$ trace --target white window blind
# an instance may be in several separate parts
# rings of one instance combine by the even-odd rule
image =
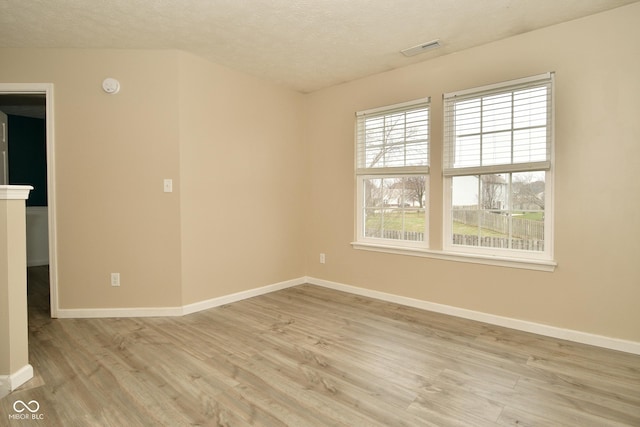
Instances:
[[[429,147],[428,143],[429,131],[429,98],[427,98],[386,107],[364,111],[357,113],[356,142],[357,174],[372,174],[381,175],[401,172],[428,173],[429,169]]]
[[[494,85],[444,95],[445,138],[444,155],[444,176],[455,176],[505,172],[521,172],[535,170],[549,170],[551,165],[552,84],[553,72],[545,74]]]

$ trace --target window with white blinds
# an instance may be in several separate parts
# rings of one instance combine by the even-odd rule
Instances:
[[[356,150],[357,206],[357,240],[361,242],[380,243],[387,243],[395,245],[427,247],[427,224],[426,211],[429,165],[429,99],[427,98],[356,113]]]
[[[539,259],[551,259],[551,232],[553,112],[553,72],[531,77],[444,95],[444,131],[443,168],[445,191],[445,231],[444,248],[448,250]]]
[[[552,74],[549,73],[506,83],[444,95],[445,136],[444,159],[444,176],[465,175],[495,172],[538,170],[546,170],[550,169],[551,137],[551,104]]]
[[[385,174],[391,172],[429,172],[429,98],[396,105],[364,111],[356,113],[357,119],[357,173]]]

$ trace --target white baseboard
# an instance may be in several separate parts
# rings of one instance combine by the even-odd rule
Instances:
[[[109,318],[132,317],[173,317],[182,315],[182,307],[141,307],[139,308],[98,308],[76,309],[58,309],[57,314],[57,318]]]
[[[306,277],[301,277],[303,278],[294,279],[273,284],[236,293],[214,298],[207,300],[186,305],[182,307],[182,314],[185,315],[231,303],[280,290],[299,285],[304,284]]]
[[[311,277],[303,277],[210,299],[177,307],[110,308],[104,309],[58,309],[58,318],[99,318],[122,317],[169,317],[182,316],[276,291],[306,283],[385,301],[425,310],[454,316],[546,336],[640,355],[640,342],[619,339],[512,318],[495,315],[417,299],[372,290]]]
[[[29,363],[21,368],[17,371],[9,375],[0,375],[0,398],[6,395],[10,392],[16,389],[28,381],[33,378],[33,368]]]
[[[367,289],[311,277],[306,277],[306,283],[363,296],[412,307],[430,311],[454,316],[541,335],[561,339],[605,348],[640,355],[640,342],[631,341],[592,334],[575,330],[561,328],[548,325],[485,313],[426,301]]]
[[[285,281],[265,286],[218,297],[194,303],[179,307],[153,307],[131,308],[106,308],[84,309],[58,309],[57,318],[107,318],[130,317],[172,317],[186,315],[227,304],[291,287],[305,283],[305,277],[300,278]]]

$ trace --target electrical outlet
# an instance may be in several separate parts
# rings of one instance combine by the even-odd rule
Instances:
[[[321,264],[325,264],[326,260],[326,257],[324,253],[320,253],[320,262]]]
[[[118,287],[116,286],[120,286],[120,273],[111,273],[111,286]]]

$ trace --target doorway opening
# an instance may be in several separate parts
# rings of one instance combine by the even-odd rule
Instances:
[[[8,118],[8,129],[9,137],[13,136],[19,139],[13,143],[9,139],[6,167],[9,184],[34,186],[27,202],[27,264],[29,269],[44,272],[48,276],[49,288],[49,311],[51,317],[56,318],[58,311],[56,233],[55,184],[53,97],[53,84],[29,83],[8,84],[0,82],[0,109]],[[40,140],[44,134],[44,141]]]

